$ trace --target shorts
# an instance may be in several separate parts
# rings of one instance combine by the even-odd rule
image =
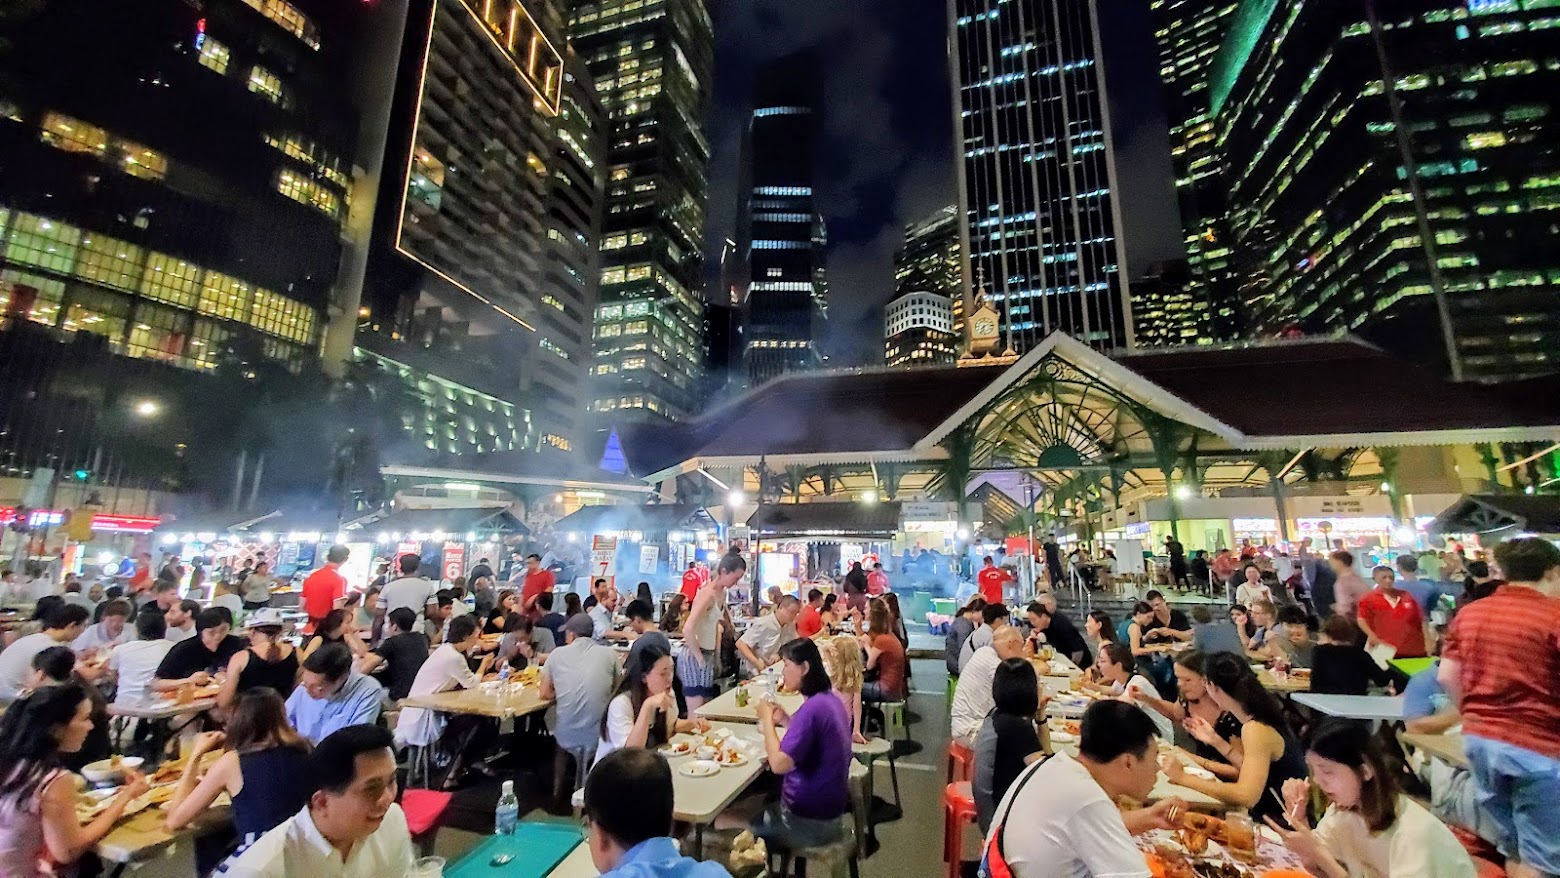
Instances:
[[[1560,811],[1554,804],[1560,801],[1560,760],[1504,742],[1465,734],[1465,745],[1481,809],[1498,830],[1497,846],[1502,854],[1547,874],[1560,874]]]
[[[720,694],[715,682],[716,672],[716,654],[714,650],[697,649],[697,653],[703,658],[702,665],[692,658],[697,647],[685,646],[676,660],[677,677],[681,681],[685,696],[708,699]]]

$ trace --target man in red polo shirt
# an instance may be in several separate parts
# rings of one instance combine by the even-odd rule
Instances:
[[[349,548],[343,545],[332,545],[327,553],[326,563],[307,577],[302,584],[301,595],[302,607],[308,617],[305,633],[313,633],[331,611],[341,606],[345,595],[346,579],[338,570],[349,557]]]
[[[1396,650],[1394,658],[1420,658],[1428,656],[1427,644],[1431,641],[1423,612],[1411,594],[1396,587],[1395,572],[1388,566],[1376,566],[1371,575],[1377,587],[1360,598],[1357,609],[1357,622],[1368,638],[1368,647],[1373,648],[1380,644],[1388,644]]]
[[[541,594],[553,591],[556,583],[552,571],[542,568],[540,555],[532,553],[525,558],[526,571],[521,593],[521,602],[522,610],[531,617],[533,622],[540,618],[543,614],[535,605],[536,600]]]
[[[687,569],[682,577],[680,591],[687,601],[691,604],[704,580],[699,570],[696,562],[689,562]]]
[[[1529,538],[1504,542],[1495,549],[1495,557],[1508,580],[1490,595],[1465,606],[1454,616],[1437,677],[1463,716],[1464,741],[1481,808],[1498,829],[1497,847],[1507,856],[1506,873],[1514,878],[1560,875],[1560,769],[1560,550],[1546,540]]]
[[[984,597],[988,604],[999,604],[1004,602],[1003,588],[1005,583],[1013,578],[1005,569],[995,566],[993,557],[988,555],[983,558],[984,566],[977,574],[977,582],[980,594]]]
[[[825,596],[821,590],[814,588],[807,593],[807,602],[802,608],[796,624],[797,633],[798,637],[810,638],[822,631],[821,608]]]

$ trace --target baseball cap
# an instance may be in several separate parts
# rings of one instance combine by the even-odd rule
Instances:
[[[251,612],[244,623],[245,629],[260,627],[284,627],[284,620],[279,610],[267,607],[263,607]]]

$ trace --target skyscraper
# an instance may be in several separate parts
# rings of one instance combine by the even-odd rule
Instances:
[[[1126,345],[1132,337],[1118,187],[1099,36],[1098,12],[1094,0],[950,0],[960,173],[967,283],[980,288],[1011,327],[1015,347],[1022,351],[1058,329],[1095,347],[1108,348]]]
[[[1185,284],[1167,289],[1157,283],[1152,303],[1134,298],[1133,324],[1140,344],[1213,343],[1236,333],[1237,312],[1226,223],[1224,170],[1209,105],[1209,79],[1215,57],[1228,32],[1239,0],[1152,0],[1151,9],[1158,48],[1177,193],[1186,247]],[[1162,280],[1165,272],[1155,270],[1151,275]]]
[[[1247,303],[1260,329],[1273,333],[1296,325],[1310,331],[1357,330],[1386,345],[1419,354],[1443,352],[1454,374],[1478,379],[1554,372],[1560,340],[1560,315],[1553,305],[1560,286],[1560,255],[1554,211],[1560,204],[1560,65],[1554,55],[1554,29],[1560,22],[1554,3],[1510,0],[1377,0],[1359,4],[1244,0],[1215,66],[1211,98],[1227,168],[1236,247],[1262,255],[1268,283]]]
[[[745,270],[743,362],[749,387],[786,373],[818,367],[824,359],[818,345],[827,313],[826,232],[815,194],[816,170],[821,148],[822,87],[819,58],[811,53],[802,53],[766,64],[756,74],[753,113],[743,144],[743,178],[746,183],[739,212],[738,229]]]
[[[958,207],[950,205],[906,227],[904,245],[895,253],[895,298],[912,292],[925,291],[944,297],[951,303],[951,331],[956,335],[963,333],[964,287],[961,279],[964,266]]]
[[[890,367],[952,365],[957,357],[957,336],[953,327],[953,301],[943,294],[925,291],[907,291],[897,295],[885,308],[885,365]]]
[[[505,402],[515,422],[495,429],[442,403],[421,407],[409,429],[428,452],[571,451],[581,438],[591,355],[590,318],[596,303],[595,252],[599,239],[602,174],[602,121],[582,64],[567,51],[560,9],[547,0],[411,0],[378,215],[363,345],[379,357],[359,356],[364,363],[395,362],[394,375],[426,373]]]
[[[607,189],[601,263],[601,299],[594,316],[596,357],[593,411],[599,415],[648,415],[679,419],[697,412],[703,388],[702,251],[707,208],[709,147],[702,125],[711,95],[714,32],[704,0],[582,0],[573,6],[569,26],[570,40],[586,61],[608,118]]]

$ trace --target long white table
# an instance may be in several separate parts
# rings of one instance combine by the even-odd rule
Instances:
[[[1384,721],[1401,721],[1404,716],[1404,696],[1365,696],[1322,694],[1307,692],[1295,692],[1290,696],[1293,702],[1330,716],[1363,720]]]
[[[694,711],[696,716],[713,721],[721,721],[754,724],[758,722],[755,708],[757,701],[757,693],[750,690],[751,697],[747,706],[737,706],[737,689],[733,688],[712,699]],[[800,693],[782,694],[775,695],[775,702],[793,715],[800,707],[805,699]]]

